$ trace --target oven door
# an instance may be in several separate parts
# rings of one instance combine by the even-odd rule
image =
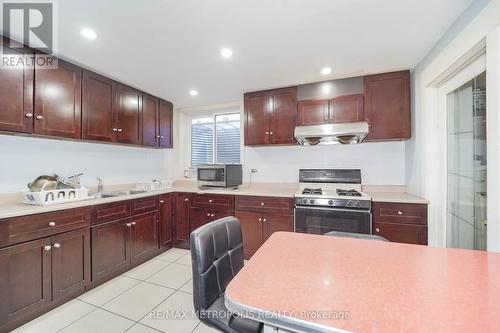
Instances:
[[[330,208],[300,206],[295,207],[295,231],[299,232],[322,235],[331,231],[338,231],[356,233],[371,234],[371,220],[372,216],[370,211],[366,210],[358,210],[328,207]]]

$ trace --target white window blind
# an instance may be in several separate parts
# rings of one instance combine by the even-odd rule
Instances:
[[[194,168],[201,164],[212,163],[240,163],[240,113],[228,114],[216,115],[210,118],[197,118],[192,120],[191,125],[191,166]]]

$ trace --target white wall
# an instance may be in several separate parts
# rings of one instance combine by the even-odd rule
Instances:
[[[252,181],[269,182],[298,182],[298,169],[303,168],[359,168],[362,172],[362,182],[366,185],[405,185],[405,142],[380,142],[378,143],[365,143],[357,145],[306,146],[252,147],[244,147],[244,179],[248,180],[250,170],[254,168],[259,171],[252,175]]]
[[[447,144],[441,140],[436,140],[441,130],[436,122],[438,113],[443,111],[438,108],[436,102],[438,98],[436,88],[432,86],[433,81],[438,77],[483,39],[487,39],[486,51],[487,63],[487,72],[488,128],[493,128],[498,131],[499,118],[498,113],[498,83],[500,79],[498,71],[498,27],[500,23],[500,0],[476,0],[471,5],[452,26],[431,51],[413,71],[413,118],[412,139],[406,143],[406,181],[409,191],[427,198],[431,200],[429,210],[429,245],[444,246],[444,240],[442,231],[445,221],[442,210],[446,205],[442,197],[435,197],[435,191],[436,181],[444,176],[440,173],[443,166],[436,162],[439,156],[434,156],[436,144]],[[495,251],[500,251],[500,212],[498,208],[499,193],[496,189],[500,188],[499,165],[500,151],[494,150],[499,147],[493,141],[492,133],[488,129],[488,250]]]
[[[91,186],[97,186],[96,176],[103,178],[105,185],[131,183],[143,180],[149,180],[154,178],[169,179],[173,174],[171,166],[172,150],[164,150],[104,144],[46,139],[5,135],[0,135],[0,193],[18,192],[26,188],[26,184],[39,175],[56,173],[67,176],[81,172],[85,174],[82,179],[82,183]]]

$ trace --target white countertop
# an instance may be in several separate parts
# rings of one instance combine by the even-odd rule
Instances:
[[[232,195],[265,196],[284,197],[292,198],[298,189],[298,183],[254,183],[250,184],[246,183],[242,185],[237,189],[221,189],[201,190],[197,188],[196,182],[190,181],[176,181],[170,189],[114,197],[93,199],[45,206],[28,205],[23,203],[21,193],[0,195],[0,219],[33,214],[76,208],[145,197],[150,196],[175,192],[206,193]],[[416,203],[429,203],[426,199],[410,194],[404,192],[404,186],[395,187],[367,186],[362,190],[372,197],[372,201],[377,202]],[[133,189],[134,185],[109,186],[105,186],[105,191],[127,190]]]

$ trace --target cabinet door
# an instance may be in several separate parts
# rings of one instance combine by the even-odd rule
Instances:
[[[189,247],[189,236],[190,232],[189,219],[190,221],[189,213],[190,197],[188,193],[177,193],[175,200],[175,243],[182,247]]]
[[[276,90],[272,92],[272,107],[269,136],[270,138],[270,143],[275,144],[296,144],[296,141],[294,137],[294,133],[297,115],[297,90],[295,86],[291,88],[287,88]]]
[[[419,225],[414,225],[397,223],[375,222],[374,221],[373,226],[372,233],[386,238],[390,241],[394,242],[427,245],[427,226]]]
[[[64,298],[83,290],[90,282],[90,228],[65,233],[52,237],[52,274],[53,296],[54,300]]]
[[[236,211],[235,216],[240,222],[242,231],[243,241],[244,258],[249,259],[258,249],[262,245],[263,241],[263,237],[262,214],[253,212]]]
[[[51,302],[51,246],[50,237],[41,239],[5,248],[0,250],[0,331],[8,331],[6,324],[27,318],[43,311],[45,307],[49,306]]]
[[[269,96],[266,92],[260,92],[256,93],[248,93],[244,95],[244,145],[261,145],[269,143],[269,117],[271,105],[271,100]]]
[[[115,275],[127,268],[130,264],[130,236],[131,222],[129,218],[119,220],[91,227],[92,231],[92,282],[100,279]]]
[[[363,102],[364,98],[362,94],[356,94],[354,95],[348,95],[335,98],[330,100],[329,117],[331,122],[338,123],[355,122],[364,121],[364,115]]]
[[[205,208],[194,207],[190,207],[189,216],[190,232],[191,232],[202,226],[207,223],[208,223],[210,216],[210,212]]]
[[[0,67],[0,104],[0,130],[27,133],[32,133],[33,129],[33,91],[34,69],[27,66],[19,66],[15,68],[8,68]],[[6,38],[0,36],[0,54],[10,54],[21,57],[29,52],[22,49],[7,48],[8,43]]]
[[[329,112],[329,100],[304,100],[298,102],[297,119],[297,124],[302,126],[305,125],[314,125],[323,124],[328,122]]]
[[[119,142],[133,144],[141,144],[142,140],[142,117],[141,113],[142,107],[142,93],[135,89],[119,84],[117,91],[117,104],[116,115],[117,141]]]
[[[58,69],[47,69],[36,67],[35,84],[35,96],[34,113],[35,117],[34,128],[34,133],[43,135],[47,135],[77,139],[81,139],[81,105],[82,101],[81,96],[82,70],[80,67],[74,65],[58,59]]]
[[[390,73],[368,76],[364,78],[364,95],[365,99],[364,110],[366,118],[370,126],[369,131],[368,140],[394,140],[410,138],[411,134],[410,74],[408,70],[400,72]]]
[[[159,120],[159,99],[151,95],[143,94],[142,121],[142,145],[146,146],[157,147],[159,146],[159,130],[158,126]]]
[[[293,227],[293,216],[289,215],[267,214],[263,214],[263,241],[266,241],[274,232],[281,231],[287,231],[292,232],[294,228]]]
[[[159,123],[160,147],[167,148],[173,148],[173,105],[169,102],[164,101],[160,99],[159,108]]]
[[[112,80],[100,75],[84,70],[83,75],[82,102],[82,139],[105,141],[115,141],[117,132],[115,115],[116,93],[116,83]]]
[[[161,195],[160,198],[160,222],[159,226],[160,240],[160,246],[163,247],[167,246],[171,246],[173,241],[173,216],[174,218],[173,209],[173,199],[174,195]]]
[[[132,263],[141,262],[146,260],[154,256],[158,249],[158,214],[156,211],[135,216],[132,218],[131,253],[131,257]]]

